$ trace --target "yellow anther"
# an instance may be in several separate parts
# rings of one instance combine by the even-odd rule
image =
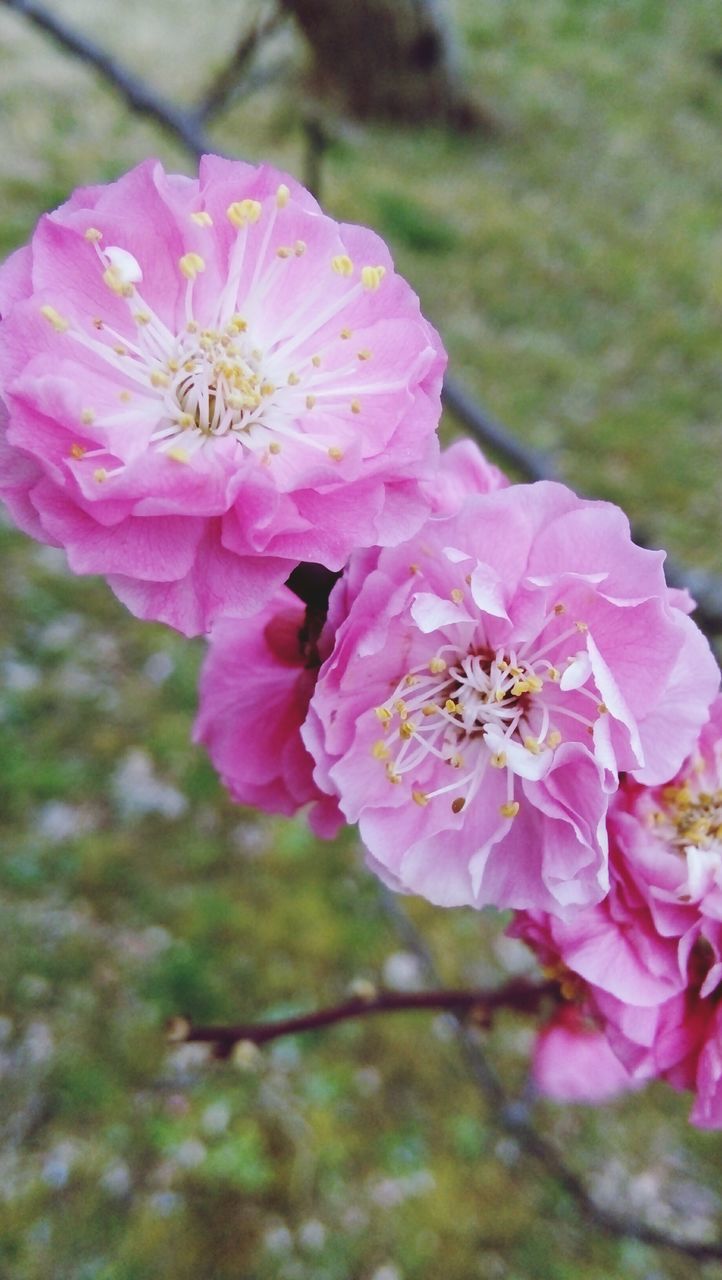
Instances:
[[[102,233],[98,228],[92,227],[88,227],[84,234],[84,237],[88,242],[95,243],[99,242],[102,238]]]
[[[494,767],[500,769],[505,768],[507,760],[506,754],[503,750],[495,753],[490,756],[490,764]]]
[[[456,814],[460,813],[463,809],[466,803],[465,798],[461,797],[457,797],[452,801],[451,808],[453,813]]]
[[[361,361],[366,361],[372,358],[372,353],[369,349],[365,348],[357,352],[357,358]]]
[[[399,715],[402,721],[407,720],[408,712],[407,706],[403,699],[397,699],[394,704],[394,708]]]
[[[40,308],[41,314],[52,326],[55,331],[61,333],[66,331],[70,326],[69,320],[63,316],[52,305],[45,305]]]
[[[502,688],[496,688],[494,696],[496,702],[500,703],[505,700],[506,696],[506,691]]]
[[[321,356],[317,354],[311,357],[311,362],[313,366],[317,368],[321,366],[322,361]]]
[[[409,571],[411,575],[416,575],[420,573],[420,567],[417,563],[412,563],[409,567]]]
[[[393,784],[397,784],[401,782],[401,775],[395,771],[393,764],[389,762],[386,767],[386,774],[389,781]]]
[[[526,677],[526,682],[528,685],[530,693],[539,693],[543,687],[543,680],[539,677],[533,674],[528,674]]]
[[[168,375],[160,370],[154,370],[150,376],[151,385],[156,388],[167,387],[170,380]]]
[[[277,248],[276,252],[276,256],[281,259],[289,259],[293,254],[293,250],[290,246],[282,245]]]
[[[281,451],[282,446],[279,442],[274,441],[269,444],[268,448],[270,454],[274,455],[278,455]]]
[[[387,270],[382,266],[364,266],[361,271],[361,281],[364,288],[370,291],[375,291],[379,288]]]
[[[532,754],[536,755],[540,754],[541,748],[537,739],[531,735],[524,738],[523,743],[524,747]]]
[[[266,397],[270,396],[274,393],[275,389],[274,385],[266,382],[261,384],[260,391],[261,396]]]
[[[553,682],[557,682],[560,677],[560,673],[557,668],[552,666],[547,669],[546,675],[547,679]]]
[[[350,405],[351,412],[355,414],[361,414],[361,404],[359,400],[354,399]]]
[[[345,254],[333,256],[331,263],[332,268],[335,273],[344,276],[348,276],[352,275],[354,268],[351,258]]]
[[[287,381],[288,385],[293,386],[298,385],[300,381],[299,375],[292,371],[288,376]]]
[[[300,239],[295,241],[293,248],[295,256],[299,257],[303,255],[306,251],[307,247],[307,243]]]
[[[196,225],[206,227],[213,225],[213,220],[210,214],[206,211],[197,211],[190,214],[191,219]]]
[[[421,807],[427,806],[429,798],[424,792],[417,790],[412,790],[412,798],[415,803]]]
[[[408,720],[401,724],[399,732],[402,739],[407,740],[411,738],[414,735],[416,727],[412,721]]]
[[[308,394],[305,399],[305,405],[308,410],[313,409],[316,403],[316,398],[313,394]]]
[[[183,255],[179,260],[179,267],[183,275],[190,280],[194,280],[198,274],[204,271],[206,266],[204,259],[198,254],[194,252],[190,252]]]
[[[239,314],[237,313],[232,316],[228,327],[238,333],[247,331],[247,321]]]
[[[184,464],[189,462],[189,455],[186,450],[181,447],[173,447],[167,451],[166,456],[173,461]]]
[[[118,397],[120,401],[124,403],[128,403],[132,401],[132,394],[129,390],[125,389],[120,391]]]
[[[276,203],[278,208],[283,208],[287,205],[290,198],[290,189],[284,182],[278,186],[276,193]]]
[[[104,327],[104,323],[102,319],[98,317],[94,317],[92,321],[93,325],[97,330],[102,331]]]
[[[442,657],[434,657],[428,662],[429,671],[433,674],[439,674],[447,669],[447,663]]]
[[[151,315],[147,312],[136,312],[133,317],[136,324],[143,326],[148,325],[151,321]]]
[[[110,290],[118,296],[129,297],[133,296],[134,288],[133,284],[126,280],[119,268],[111,265],[103,273],[102,280]],[[96,327],[102,328],[102,322],[99,324],[96,323]]]
[[[584,633],[588,631],[588,625],[583,621],[576,621],[574,624],[575,628],[581,633]]]
[[[178,372],[180,367],[178,361],[174,358],[172,358],[167,361],[167,366],[170,372],[174,373]]]
[[[422,715],[428,717],[437,713],[438,709],[437,705],[433,703],[427,703],[422,708]]]
[[[462,768],[464,761],[462,755],[458,754],[451,755],[449,762],[453,768],[458,769]]]
[[[193,334],[197,333],[199,329],[199,325],[196,321],[190,320],[192,321],[188,321],[185,327],[187,332]]]
[[[344,455],[342,450],[336,446],[330,446],[327,452],[329,457],[334,461],[341,461]]]
[[[444,710],[450,714],[457,714],[461,712],[461,705],[452,699],[446,699],[444,706]]]
[[[554,749],[562,742],[562,734],[557,730],[552,730],[547,734],[546,742],[549,748]]]
[[[500,812],[503,817],[510,819],[516,817],[519,812],[520,806],[518,802],[509,802],[500,806]]]
[[[403,682],[405,687],[410,687],[415,686],[418,682],[418,677],[412,673],[408,673],[404,678]]]
[[[388,759],[390,755],[390,750],[387,744],[383,740],[379,740],[372,746],[372,755],[375,759],[382,760]]]
[[[192,427],[195,421],[194,416],[187,412],[183,412],[178,416],[177,424],[184,429]]]
[[[604,702],[597,703],[597,710],[600,715],[608,714],[608,708]]]
[[[124,346],[120,345],[115,345],[113,348],[114,353],[121,357],[127,355],[127,350]]]
[[[375,708],[375,715],[385,726],[392,720],[393,716],[391,711],[386,707],[383,706]]]
[[[339,336],[343,340],[349,340],[352,336],[352,330],[347,327],[341,329]]]
[[[81,423],[85,425],[89,425],[93,423],[95,419],[95,415],[92,409],[87,408],[81,411],[80,418]]]
[[[530,686],[527,680],[517,680],[511,689],[511,694],[514,696],[520,696],[530,691]]]
[[[72,443],[69,453],[71,457],[77,460],[81,459],[86,454],[86,449],[78,443]]]
[[[562,603],[557,603],[552,610],[558,617],[566,612],[566,606]]]
[[[459,588],[453,588],[450,594],[452,602],[459,605],[463,602],[464,596],[463,591]]]
[[[226,215],[231,223],[239,229],[250,223],[258,222],[262,212],[262,206],[259,201],[251,199],[245,199],[230,204],[226,211]]]
[[[104,482],[107,478],[107,472],[105,468],[99,468],[94,471],[93,475],[93,479],[98,483]]]

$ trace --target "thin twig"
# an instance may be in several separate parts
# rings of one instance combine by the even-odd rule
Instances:
[[[65,49],[93,67],[120,92],[132,110],[153,119],[178,138],[196,158],[208,151],[219,151],[209,141],[192,114],[167,101],[152,91],[144,81],[125,68],[103,48],[68,26],[35,0],[0,0],[5,7],[20,14],[49,34]]]
[[[287,19],[287,15],[279,9],[273,7],[269,12],[258,20],[249,31],[243,33],[227,63],[216,75],[198,102],[194,112],[195,119],[199,122],[204,122],[221,112],[235,95],[246,67],[268,37],[276,31]]]
[[[410,1011],[452,1012],[459,1018],[473,1017],[476,1022],[486,1024],[498,1009],[505,1008],[528,1013],[537,1011],[544,1000],[558,996],[558,985],[551,982],[544,984],[515,980],[494,991],[459,989],[442,989],[418,992],[370,991],[368,996],[360,995],[338,1004],[287,1018],[264,1022],[208,1026],[180,1025],[175,1019],[171,1029],[171,1038],[189,1042],[209,1043],[215,1045],[218,1056],[227,1056],[237,1043],[248,1042],[259,1045],[290,1035],[314,1031],[350,1020],[374,1015]]]

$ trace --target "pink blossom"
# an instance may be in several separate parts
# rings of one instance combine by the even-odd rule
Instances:
[[[430,520],[420,533],[399,548],[385,549],[357,576],[353,560],[341,590],[346,598],[333,652],[322,669],[302,735],[317,762],[316,783],[337,798],[348,822],[358,821],[371,866],[391,887],[421,894],[436,904],[541,908],[561,915],[602,898],[608,887],[606,812],[622,770],[659,782],[678,767],[706,716],[718,684],[717,668],[706,641],[665,587],[661,555],[633,545],[625,516],[611,504],[582,501],[563,486],[547,482],[470,496],[456,514]]]
[[[562,1009],[537,1037],[533,1057],[533,1079],[538,1090],[545,1096],[559,1102],[602,1103],[641,1086],[627,1072],[611,1049],[603,1033],[585,1021],[576,1007],[571,1005]]]
[[[510,931],[530,944],[547,970],[559,976],[563,992],[591,1017],[632,1079],[663,1078],[675,1087],[695,1091],[692,1121],[703,1127],[722,1128],[722,1027],[720,1019],[722,980],[722,701],[718,698],[692,752],[671,783],[651,788],[625,781],[609,810],[611,892],[602,903],[578,913],[573,922],[560,921],[543,912],[520,913]]]
[[[211,632],[200,684],[199,708],[193,739],[204,744],[229,793],[238,803],[257,807],[267,812],[291,815],[310,803],[309,821],[317,835],[334,836],[342,822],[335,800],[318,790],[312,776],[314,763],[301,741],[299,733],[315,683],[319,662],[306,652],[300,633],[304,625],[305,609],[300,600],[283,586],[253,619],[221,619]]]
[[[387,249],[372,231],[332,221],[298,183],[270,169],[205,156],[198,180],[167,174],[151,160],[108,186],[79,189],[65,205],[42,219],[29,246],[12,256],[0,272],[0,391],[4,404],[0,493],[23,530],[65,549],[74,572],[106,574],[115,592],[138,616],[164,620],[189,635],[207,630],[218,615],[251,616],[302,559],[339,569],[356,546],[396,544],[417,529],[430,508],[419,483],[434,473],[443,351],[408,285],[394,271]]]

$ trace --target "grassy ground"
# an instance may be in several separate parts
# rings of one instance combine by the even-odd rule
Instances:
[[[527,1162],[470,1085],[444,1022],[412,1017],[347,1027],[303,1041],[282,1043],[246,1067],[210,1065],[196,1050],[166,1051],[164,1018],[181,1011],[197,1019],[261,1017],[333,1001],[357,978],[414,981],[414,965],[360,863],[352,836],[319,849],[299,824],[260,820],[226,802],[203,755],[188,745],[200,648],[128,617],[99,583],[71,579],[58,556],[0,527],[0,667],[4,688],[0,709],[0,1072],[4,1139],[0,1162],[0,1274],[17,1280],[437,1280],[608,1280],[722,1276],[722,1271],[591,1232],[548,1174]],[[690,562],[720,569],[719,327],[722,79],[713,62],[719,41],[717,3],[595,0],[458,0],[469,79],[508,123],[495,144],[347,129],[326,160],[324,198],[331,211],[381,229],[447,340],[454,367],[521,436],[557,451],[568,477],[582,488],[617,499],[662,542]],[[0,166],[3,250],[23,240],[37,217],[78,182],[107,179],[150,152],[187,170],[187,159],[151,126],[135,121],[95,78],[4,12],[0,17],[0,100],[6,123]],[[660,1088],[599,1112],[538,1106],[538,1122],[604,1201],[674,1230],[722,1235],[722,1140],[686,1126],[687,1101]],[[227,50],[241,19],[237,0],[126,2],[122,29],[90,0],[66,0],[54,9],[109,43],[167,93],[190,101]],[[490,915],[435,912],[415,902],[410,911],[432,941],[447,981],[488,983],[522,960]],[[219,146],[300,170],[302,152],[292,92],[275,87],[230,111],[214,129]],[[529,1029],[508,1018],[491,1035],[488,1049],[511,1091],[523,1091]]]

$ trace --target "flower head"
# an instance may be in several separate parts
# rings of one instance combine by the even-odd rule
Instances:
[[[336,796],[349,822],[358,820],[372,867],[394,887],[423,894],[435,903],[539,907],[558,913],[600,900],[607,888],[605,812],[622,770],[660,781],[678,767],[706,716],[718,683],[718,671],[705,640],[667,591],[659,554],[635,547],[622,512],[608,504],[582,501],[561,485],[541,483],[470,496],[454,515],[432,519],[404,546],[380,551],[373,571],[365,573],[337,631],[334,650],[322,669],[302,734],[317,761],[317,783]],[[343,591],[354,581],[353,560]]]
[[[541,912],[520,913],[509,930],[529,943],[549,973],[556,975],[574,1010],[588,1014],[633,1081],[661,1077],[674,1086],[696,1091],[692,1120],[703,1127],[722,1127],[722,1019],[720,1013],[722,972],[722,699],[718,699],[697,744],[671,783],[645,788],[625,780],[610,807],[610,892],[602,903],[579,912],[572,921],[561,921]]]
[[[0,272],[0,391],[6,407],[0,492],[24,529],[65,549],[75,572],[106,574],[115,592],[140,616],[163,620],[189,634],[207,630],[217,615],[250,616],[302,559],[339,569],[354,547],[398,542],[418,527],[430,507],[418,483],[433,470],[443,357],[437,335],[421,316],[415,294],[394,271],[386,247],[370,230],[333,222],[299,184],[272,170],[205,156],[198,180],[165,174],[158,162],[148,162],[108,186],[79,190],[65,206],[42,219],[29,246],[12,257]]]

